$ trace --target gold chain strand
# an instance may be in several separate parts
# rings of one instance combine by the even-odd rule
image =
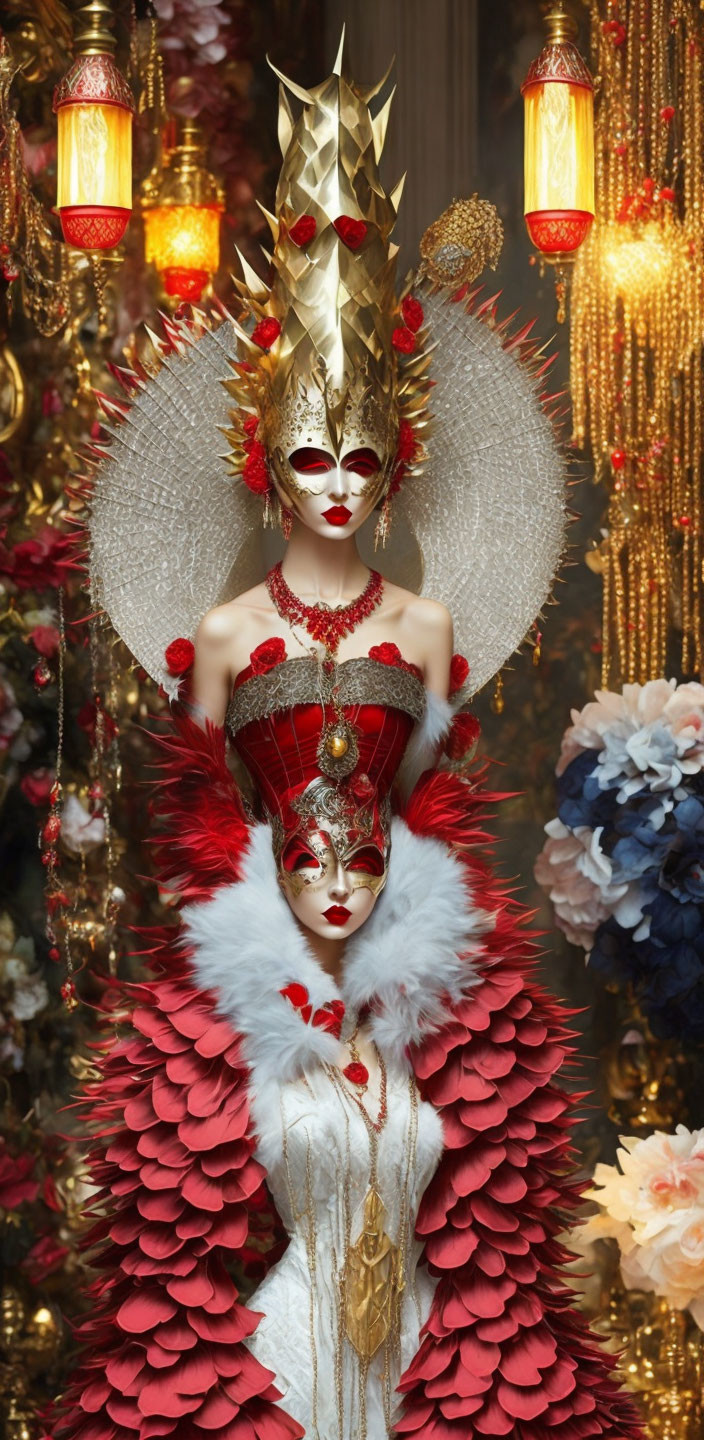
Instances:
[[[704,10],[691,0],[590,0],[594,69],[601,79],[596,117],[597,222],[576,261],[573,291],[571,361],[575,442],[591,449],[597,479],[608,487],[607,533],[600,547],[603,582],[603,684],[614,686],[633,676],[645,680],[665,672],[668,637],[673,627],[681,632],[682,671],[702,676],[702,488],[704,477],[701,372],[704,355],[704,97],[702,85]],[[605,22],[616,18],[624,29],[615,36]]]

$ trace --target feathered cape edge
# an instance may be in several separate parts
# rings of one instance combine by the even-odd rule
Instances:
[[[446,1148],[422,1201],[416,1229],[438,1285],[416,1356],[401,1380],[402,1414],[395,1432],[422,1440],[478,1440],[519,1434],[525,1440],[643,1440],[635,1409],[613,1375],[614,1364],[573,1306],[562,1268],[571,1257],[558,1238],[579,1200],[569,1142],[572,1102],[554,1080],[571,1051],[568,1014],[530,979],[536,953],[519,908],[487,870],[478,852],[487,848],[481,814],[497,797],[481,793],[475,781],[429,773],[418,784],[403,814],[408,833],[447,847],[465,876],[472,906],[495,921],[481,937],[473,985],[446,1003],[446,1024],[428,1031],[410,1053],[422,1094],[441,1111]],[[282,1410],[271,1374],[258,1364],[244,1342],[260,1318],[243,1306],[222,1261],[228,1254],[243,1261],[252,1256],[248,1238],[265,1208],[264,1172],[256,1160],[244,1040],[214,1015],[212,999],[195,987],[183,946],[162,950],[161,977],[134,988],[133,1034],[106,1042],[98,1079],[89,1088],[85,1106],[93,1128],[94,1223],[85,1240],[97,1271],[90,1310],[78,1329],[85,1356],[60,1407],[55,1433],[63,1440],[207,1440],[216,1427],[221,1440],[301,1440],[302,1427]],[[161,742],[169,832],[164,875],[203,905],[218,885],[230,885],[241,874],[248,828],[224,760],[224,738],[216,731],[190,736],[182,724]]]

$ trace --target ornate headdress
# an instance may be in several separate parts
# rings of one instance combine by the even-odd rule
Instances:
[[[164,321],[164,340],[154,342],[159,364],[149,376],[122,372],[131,403],[107,402],[113,437],[90,480],[90,566],[92,593],[140,664],[172,694],[178,686],[165,665],[165,649],[176,636],[192,637],[205,612],[261,580],[276,555],[263,541],[261,495],[270,488],[268,465],[286,464],[287,437],[303,446],[307,424],[337,449],[343,436],[376,437],[387,501],[393,495],[393,524],[381,567],[388,579],[446,604],[454,619],[456,644],[471,660],[470,690],[482,687],[519,645],[548,597],[563,545],[565,473],[542,386],[550,361],[531,339],[529,325],[510,332],[496,321],[495,297],[481,302],[474,283],[487,263],[496,265],[502,232],[494,208],[479,200],[455,201],[422,239],[421,292],[394,297],[395,248],[391,236],[401,186],[387,196],[377,175],[391,99],[372,116],[370,104],[384,84],[365,91],[345,76],[340,55],[331,79],[310,92],[285,82],[303,104],[296,121],[282,89],[279,119],[284,160],[271,227],[274,236],[273,279],[269,289],[243,259],[242,312]],[[364,558],[374,558],[374,520],[360,536]],[[427,408],[431,359],[433,419],[431,432]]]
[[[421,456],[427,423],[428,365],[419,333],[422,311],[396,299],[396,247],[392,239],[403,180],[387,195],[380,180],[379,166],[393,94],[374,117],[369,104],[385,83],[363,90],[344,72],[342,43],[331,77],[308,92],[280,76],[279,133],[283,162],[276,195],[276,215],[265,212],[273,234],[272,284],[266,287],[242,256],[243,280],[236,282],[245,307],[242,323],[235,323],[241,359],[227,388],[237,403],[230,432],[235,472],[245,474],[252,451],[252,417],[260,421],[256,436],[281,479],[287,478],[286,454],[297,446],[321,444],[339,454],[343,444],[373,444],[381,459],[387,486],[397,457],[400,425],[413,425],[415,455]],[[293,118],[285,86],[303,103],[298,119]]]

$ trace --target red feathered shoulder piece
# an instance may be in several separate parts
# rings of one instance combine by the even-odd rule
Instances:
[[[238,788],[227,764],[225,730],[206,720],[203,727],[191,718],[183,706],[174,706],[165,728],[152,735],[156,754],[155,816],[159,831],[156,838],[149,841],[159,878],[164,885],[177,890],[182,900],[190,902],[207,898],[217,886],[238,880],[249,831]]]
[[[96,1139],[90,1172],[99,1189],[90,1202],[94,1222],[84,1241],[97,1275],[91,1286],[92,1307],[77,1329],[86,1357],[58,1407],[53,1433],[60,1440],[150,1440],[156,1436],[183,1440],[269,1440],[298,1440],[304,1430],[279,1407],[271,1375],[243,1344],[261,1317],[241,1304],[225,1262],[247,1256],[249,1216],[265,1203],[262,1166],[254,1159],[244,1067],[237,1038],[226,1021],[217,1016],[209,999],[193,989],[185,973],[172,968],[169,979],[137,986],[132,1037],[106,1045],[100,1076],[87,1095],[87,1119]]]
[[[445,1150],[438,1169],[423,1196],[416,1228],[427,1264],[439,1281],[418,1351],[399,1387],[405,1398],[397,1434],[424,1440],[481,1440],[520,1436],[522,1440],[643,1440],[635,1407],[613,1377],[614,1361],[571,1304],[572,1295],[563,1278],[565,1263],[573,1258],[557,1239],[580,1202],[569,1140],[573,1100],[555,1082],[555,1076],[572,1053],[569,1013],[534,983],[535,940],[525,928],[525,916],[474,853],[487,845],[482,816],[486,806],[501,798],[449,773],[425,776],[408,804],[406,819],[411,829],[447,842],[464,861],[475,903],[496,913],[496,927],[488,936],[480,981],[471,993],[450,1007],[448,1026],[425,1041],[412,1058],[423,1097],[438,1107],[444,1124]]]

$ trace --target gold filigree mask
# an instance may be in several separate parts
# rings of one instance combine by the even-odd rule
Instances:
[[[326,831],[301,831],[289,839],[284,846],[279,863],[279,876],[281,887],[286,895],[295,898],[305,890],[312,892],[325,890],[340,870],[344,871],[350,891],[368,887],[376,899],[385,886],[388,872],[388,844],[382,849],[375,839],[364,837],[346,843],[337,836],[335,842]]]
[[[398,420],[395,407],[386,397],[376,395],[362,376],[340,396],[332,394],[320,379],[305,381],[298,376],[295,383],[281,402],[270,399],[264,410],[262,432],[274,476],[287,497],[301,499],[322,494],[328,489],[343,490],[349,495],[370,499],[373,505],[385,494],[394,463],[398,434]]]

